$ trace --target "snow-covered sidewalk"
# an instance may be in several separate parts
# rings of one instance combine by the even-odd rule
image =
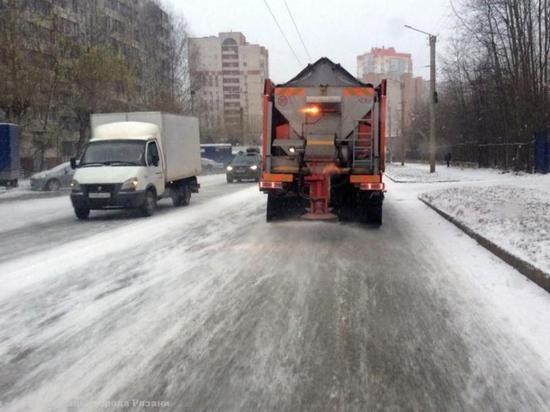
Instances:
[[[533,267],[522,270],[514,264],[516,268],[526,274],[530,270],[538,273],[537,278],[542,277],[543,281],[535,280],[542,285],[550,285],[550,175],[518,175],[487,169],[466,169],[439,167],[436,174],[429,175],[429,165],[409,164],[404,167],[392,165],[388,166],[388,173],[394,181],[405,183],[421,183],[419,198],[445,217],[461,227],[468,233],[490,249],[497,249],[501,251],[501,257],[507,255],[513,260],[520,262],[520,266]],[[434,185],[434,189],[430,190],[426,184]]]
[[[436,165],[436,173],[430,173],[429,164],[411,163],[406,163],[404,167],[397,163],[386,164],[385,175],[397,183],[437,183],[448,182],[471,181],[477,181],[497,176],[503,172],[491,169],[484,169],[462,168],[454,167],[448,168],[443,165]]]

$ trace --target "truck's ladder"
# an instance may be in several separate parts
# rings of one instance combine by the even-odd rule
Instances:
[[[357,123],[354,129],[354,133],[352,153],[352,168],[368,169],[372,169],[374,156],[373,143],[373,131],[371,114],[369,112],[368,118],[357,120]],[[369,131],[362,131],[361,125],[369,125]]]

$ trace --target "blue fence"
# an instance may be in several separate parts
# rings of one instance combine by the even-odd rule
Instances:
[[[545,130],[535,134],[535,171],[538,173],[543,173],[545,174],[550,172],[550,130]]]

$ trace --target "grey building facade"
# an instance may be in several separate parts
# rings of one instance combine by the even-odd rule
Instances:
[[[132,109],[139,109],[147,104],[144,96],[150,96],[170,83],[169,42],[170,31],[168,15],[155,0],[0,0],[0,15],[8,15],[17,16],[20,35],[26,39],[25,46],[29,57],[28,64],[46,65],[59,50],[62,42],[70,42],[80,49],[98,46],[105,47],[123,58],[131,68],[136,80],[136,99],[132,103]],[[23,133],[21,152],[23,168],[31,170],[45,167],[36,165],[36,150],[42,150],[46,163],[46,167],[54,165],[75,154],[75,145],[78,135],[70,105],[64,104],[63,86],[48,112],[48,127],[57,131],[45,133],[39,125],[45,123],[40,117],[43,111],[38,107],[31,108]],[[0,66],[2,63],[2,45],[0,45]],[[0,109],[0,119],[4,117]]]

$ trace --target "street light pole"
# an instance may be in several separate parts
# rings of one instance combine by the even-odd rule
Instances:
[[[401,91],[401,133],[400,143],[401,147],[400,148],[401,165],[404,166],[405,164],[406,151],[405,132],[405,85],[403,80],[400,85]]]
[[[437,36],[427,32],[420,30],[408,25],[405,25],[406,28],[419,32],[428,36],[429,37],[430,53],[430,127],[430,137],[429,141],[430,151],[430,173],[434,173],[436,169],[436,119],[435,106],[437,102],[436,87],[436,50]]]
[[[436,115],[435,111],[436,97],[436,47],[437,37],[434,35],[430,35],[429,40],[430,38],[430,173],[434,173],[436,165]]]
[[[190,92],[191,100],[191,115],[195,116],[194,115],[194,104],[195,90],[191,90]]]

